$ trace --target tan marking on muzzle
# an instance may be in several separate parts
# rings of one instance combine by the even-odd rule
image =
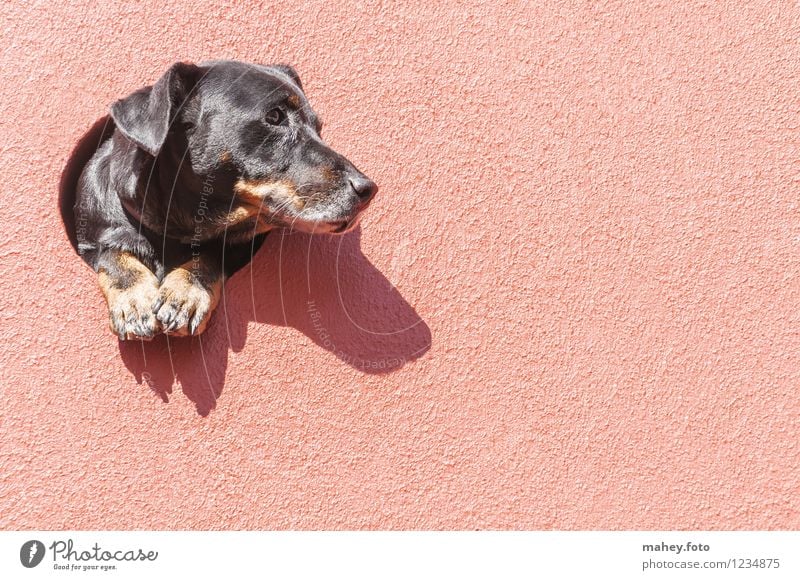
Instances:
[[[337,180],[338,176],[337,172],[330,166],[327,165],[322,167],[321,171],[322,177],[325,182],[332,183]]]
[[[282,205],[286,202],[291,202],[296,210],[302,210],[306,202],[298,193],[296,188],[293,183],[285,181],[271,181],[239,180],[234,186],[234,191],[243,202],[261,207],[262,202],[266,199],[270,199],[276,203]]]

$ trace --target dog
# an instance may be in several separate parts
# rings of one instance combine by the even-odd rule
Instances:
[[[94,269],[108,307],[110,327],[120,340],[149,339],[161,332],[180,337],[203,333],[219,300],[225,279],[248,263],[268,232],[281,227],[309,233],[341,234],[352,230],[378,190],[375,183],[322,141],[320,120],[310,106],[296,70],[286,65],[261,65],[232,61],[213,61],[199,64],[175,62],[153,86],[147,86],[114,103],[110,109],[111,130],[81,172],[76,188],[74,210],[79,255]]]

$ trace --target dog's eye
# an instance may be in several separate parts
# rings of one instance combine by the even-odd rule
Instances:
[[[285,113],[279,108],[274,108],[266,114],[264,118],[267,123],[273,125],[279,125],[285,118]]]

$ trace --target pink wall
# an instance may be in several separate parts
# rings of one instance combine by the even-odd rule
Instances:
[[[149,2],[143,9],[116,2],[90,7],[19,3],[1,7],[3,69],[0,90],[0,174],[2,178],[0,281],[0,528],[800,528],[800,205],[799,8],[770,0],[726,10],[707,3],[551,2],[367,4],[328,0],[259,8],[221,2]],[[75,142],[115,99],[157,78],[171,61],[214,57],[295,64],[313,104],[326,122],[325,138],[382,186],[358,234],[336,239],[272,235],[252,265],[229,282],[225,304],[202,340],[119,345],[106,329],[106,312],[93,275],[69,247],[56,208],[58,177]]]

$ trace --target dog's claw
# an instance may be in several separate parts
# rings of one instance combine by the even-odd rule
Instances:
[[[160,327],[158,322],[151,313],[151,304],[157,294],[157,289],[154,278],[152,283],[144,282],[127,290],[117,292],[109,302],[109,308],[110,326],[113,333],[122,341],[138,339],[151,340]]]
[[[178,269],[166,277],[159,291],[159,297],[154,303],[153,309],[165,332],[180,336],[196,335],[202,333],[210,315],[216,305],[217,295],[216,291],[208,288],[199,282],[192,276],[187,276],[185,270]]]
[[[135,327],[136,333],[136,337],[145,340],[152,340],[155,330],[151,314],[144,314],[136,323]]]
[[[174,312],[173,310],[162,308],[156,315],[159,320],[162,324],[165,330],[168,330],[172,321]]]

